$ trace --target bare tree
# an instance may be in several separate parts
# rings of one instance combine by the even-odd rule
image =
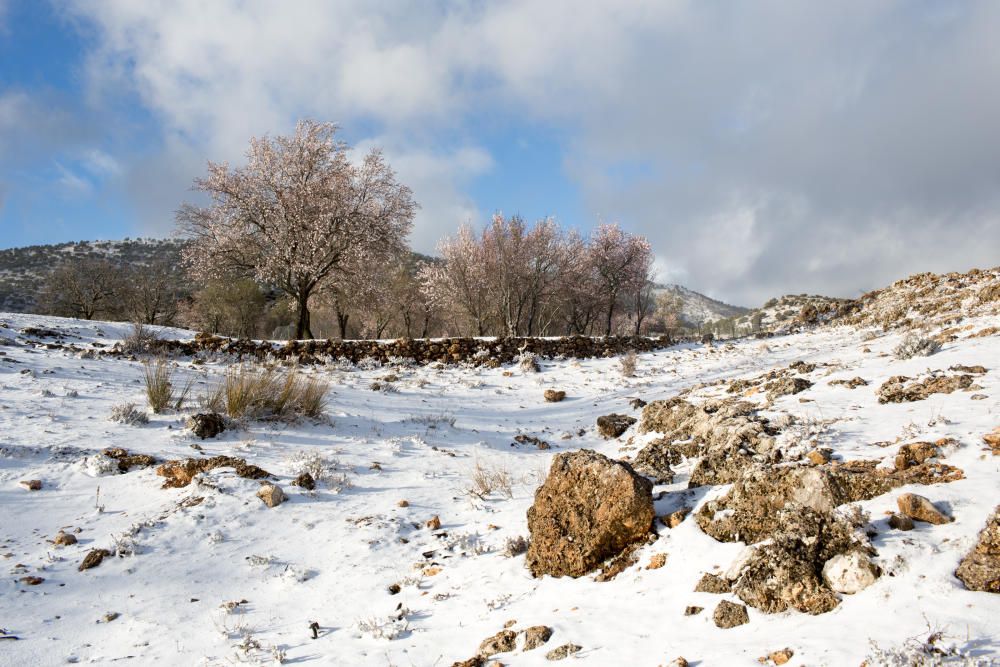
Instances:
[[[56,269],[51,275],[39,298],[39,303],[43,311],[49,314],[92,320],[98,315],[113,316],[121,311],[119,298],[122,288],[122,271],[120,267],[106,260],[98,259],[84,259],[69,262]]]
[[[127,269],[121,296],[123,304],[128,316],[132,321],[147,324],[171,324],[177,314],[178,304],[182,291],[181,286],[182,280],[177,267],[161,262],[156,262],[148,266],[140,266]]]
[[[395,175],[379,150],[372,150],[358,165],[349,161],[347,144],[335,140],[336,126],[328,123],[300,121],[293,136],[252,138],[245,167],[231,168],[225,163],[209,163],[207,177],[195,180],[195,188],[211,196],[211,204],[202,207],[186,204],[178,211],[178,224],[195,242],[184,252],[195,276],[201,279],[235,274],[252,277],[259,282],[277,287],[295,300],[297,309],[296,338],[311,338],[310,300],[319,289],[333,285],[403,252],[416,208],[410,189],[396,181]]]

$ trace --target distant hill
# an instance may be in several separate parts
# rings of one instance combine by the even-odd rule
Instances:
[[[143,266],[163,262],[175,265],[181,261],[180,253],[187,241],[172,239],[127,239],[116,241],[86,241],[34,246],[0,250],[0,312],[32,312],[37,296],[47,276],[65,261],[73,259],[94,258],[105,259],[131,266]]]
[[[666,293],[676,297],[680,302],[680,317],[685,324],[692,327],[696,327],[707,322],[723,319],[739,317],[749,313],[751,309],[731,305],[704,295],[677,284],[656,285],[655,292],[659,294]]]

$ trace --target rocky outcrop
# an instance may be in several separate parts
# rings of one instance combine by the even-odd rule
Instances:
[[[960,562],[955,574],[969,590],[996,593],[1000,593],[1000,506],[997,506],[981,532],[975,546]]]
[[[262,479],[272,476],[268,472],[254,465],[248,463],[243,459],[221,455],[203,459],[196,459],[190,458],[183,461],[168,461],[157,468],[157,475],[165,477],[163,488],[179,488],[188,486],[195,475],[221,467],[232,467],[238,476],[251,479]]]
[[[594,571],[605,561],[620,555],[630,547],[645,540],[651,531],[654,518],[651,482],[634,471],[628,464],[610,459],[590,449],[560,454],[554,458],[547,478],[536,492],[534,502],[527,514],[531,542],[526,557],[528,567],[535,576],[549,575],[579,577]]]
[[[940,371],[935,371],[929,376],[921,380],[915,380],[906,376],[893,376],[880,386],[877,392],[878,400],[880,404],[912,402],[923,400],[932,394],[939,393],[949,394],[962,389],[967,389],[973,385],[974,377],[968,374],[947,375]]]

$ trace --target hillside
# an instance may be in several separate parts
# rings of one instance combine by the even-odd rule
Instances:
[[[748,308],[733,306],[699,293],[677,284],[668,284],[664,285],[657,285],[654,291],[658,294],[665,293],[678,298],[680,305],[680,317],[687,326],[695,327],[709,321],[742,316],[749,312]]]
[[[126,239],[119,241],[86,241],[34,246],[0,250],[0,312],[31,312],[46,277],[62,263],[74,259],[105,259],[130,266],[146,266],[156,263],[163,263],[176,267],[180,262],[180,252],[186,242],[172,239]]]

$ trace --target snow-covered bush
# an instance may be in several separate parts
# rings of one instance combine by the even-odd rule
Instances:
[[[895,358],[899,360],[909,359],[918,356],[930,356],[941,350],[941,344],[934,339],[921,337],[913,333],[909,333],[893,351]]]
[[[135,425],[145,424],[149,422],[148,415],[143,411],[138,410],[133,403],[123,403],[114,406],[111,411],[109,419],[114,422]]]
[[[518,365],[521,371],[525,373],[540,372],[540,368],[537,357],[534,352],[526,351],[522,351],[518,357]]]
[[[622,377],[634,377],[636,372],[638,358],[636,352],[631,350],[619,358],[620,370]]]

